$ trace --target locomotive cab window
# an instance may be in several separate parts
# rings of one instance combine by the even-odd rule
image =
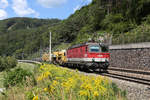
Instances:
[[[94,45],[90,46],[89,47],[89,51],[92,52],[100,52],[100,46]]]

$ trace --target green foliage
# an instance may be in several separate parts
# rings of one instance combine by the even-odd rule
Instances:
[[[10,70],[12,68],[16,67],[17,63],[17,60],[15,58],[11,57],[1,57],[0,55],[0,72],[6,70]]]
[[[52,49],[55,51],[65,50],[71,46],[71,44],[67,43],[61,43],[61,44],[54,46],[56,47]]]
[[[119,92],[119,88],[118,87],[115,83],[111,83],[111,87],[113,90],[115,95]]]
[[[103,29],[113,33],[114,34],[118,34],[126,32],[130,30],[134,27],[130,22],[125,21],[125,20],[121,14],[108,14],[110,15],[106,15],[105,19],[101,22],[101,27],[102,25]]]
[[[143,19],[146,21],[143,21],[147,24],[150,24],[150,15],[149,15]]]
[[[11,18],[9,19],[8,19],[0,21],[0,55],[7,56],[14,56],[18,59],[23,59],[35,52],[39,51],[39,47],[44,48],[48,46],[49,34],[49,27],[54,26],[59,22],[61,21],[57,19],[42,19],[24,18]]]
[[[8,71],[4,77],[4,87],[6,87],[6,88],[20,84],[21,85],[27,84],[27,79],[31,78],[31,83],[32,81],[35,85],[36,83],[35,79],[33,75],[30,71],[20,68],[17,68],[17,69],[10,71]]]
[[[114,36],[113,43],[113,44],[117,44],[124,43],[122,44],[131,43],[146,42],[149,42],[150,40],[150,36],[149,38],[150,34],[150,24],[143,23],[143,24],[138,26],[134,29],[124,34],[119,34],[118,36]]]
[[[129,32],[135,28],[142,23],[142,19],[150,13],[150,1],[148,0],[129,0],[131,1],[126,0],[122,1],[118,0],[113,0],[109,1],[105,0],[93,0],[91,4],[88,5],[83,7],[79,10],[78,10],[67,19],[63,21],[58,25],[55,26],[57,27],[52,27],[52,31],[54,29],[53,33],[55,33],[55,36],[53,37],[57,37],[57,41],[58,43],[65,42],[74,42],[71,44],[76,44],[78,43],[85,42],[89,39],[88,38],[92,37],[94,32],[101,31],[105,31],[114,35],[119,34],[117,35],[124,33]]]
[[[77,37],[73,43],[74,44],[83,43],[87,41],[88,41],[89,38],[92,37],[92,32],[91,34],[92,30],[92,27],[90,26],[84,26],[79,32],[77,36]],[[90,34],[87,34],[88,33]]]
[[[27,100],[32,100],[34,97],[34,95],[32,91],[28,91],[26,94],[26,96]]]
[[[48,47],[49,43],[49,31],[53,32],[52,33],[52,47],[56,49],[56,46],[60,45],[62,43],[70,43],[74,44],[83,42],[87,41],[89,37],[92,37],[94,32],[101,31],[105,31],[111,34],[116,35],[117,33],[117,35],[132,31],[135,28],[143,23],[143,18],[145,18],[144,22],[148,24],[149,22],[150,24],[150,17],[148,16],[150,13],[150,0],[122,0],[124,1],[118,0],[94,0],[88,5],[84,5],[81,9],[76,11],[75,13],[71,15],[66,19],[62,21],[61,21],[57,19],[50,19],[16,18],[12,18],[0,21],[0,56],[14,56],[19,59],[24,59],[39,51],[40,48],[44,48]]]
[[[34,71],[34,74],[37,78],[37,85],[33,86],[34,85],[27,85],[23,86],[17,85],[8,89],[7,88],[4,92],[5,95],[1,96],[0,97],[1,100],[11,100],[13,96],[13,99],[16,100],[38,100],[47,100],[51,99],[60,100],[64,99],[65,100],[73,100],[71,99],[78,100],[119,100],[127,100],[126,97],[126,91],[123,91],[117,87],[117,85],[111,82],[107,77],[103,77],[99,76],[96,77],[92,75],[88,75],[88,76],[81,73],[76,70],[77,71],[70,70],[65,68],[61,68],[56,66],[47,64],[44,64],[39,67],[36,67],[37,72],[35,73]],[[23,66],[21,67],[30,66],[30,64],[23,64]]]

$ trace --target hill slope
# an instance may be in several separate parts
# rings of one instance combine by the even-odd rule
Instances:
[[[77,10],[74,14],[70,15],[67,19],[60,21],[56,19],[48,20],[50,19],[42,19],[20,18],[16,18],[0,21],[0,55],[14,55],[18,58],[21,58],[22,56],[27,57],[28,55],[33,53],[39,51],[40,48],[45,48],[48,46],[49,42],[49,31],[53,32],[52,33],[52,47],[56,47],[59,45],[57,44],[65,43],[69,43],[74,44],[83,42],[87,41],[89,37],[94,38],[95,38],[100,35],[107,34],[105,33],[112,35],[116,38],[120,36],[120,34],[124,34],[128,33],[127,35],[132,33],[134,30],[135,35],[142,34],[138,32],[135,31],[140,28],[138,27],[146,24],[146,28],[149,29],[150,25],[150,0],[115,0],[93,0],[92,3],[83,7],[79,10]],[[140,32],[145,33],[143,29],[141,27]]]
[[[25,57],[29,55],[31,53],[36,52],[39,50],[40,46],[46,47],[48,43],[48,41],[49,35],[48,37],[46,33],[45,35],[45,31],[47,34],[49,31],[49,27],[50,27],[54,26],[60,22],[60,20],[56,19],[42,19],[24,18],[11,18],[9,19],[8,19],[0,21],[0,55],[10,56],[14,55],[18,58],[19,58],[23,55]]]
[[[95,37],[104,33],[107,33],[111,35],[118,36],[127,32],[129,32],[136,28],[140,25],[146,22],[150,22],[150,0],[122,0],[124,1],[118,0],[93,0],[91,4],[88,5],[83,7],[79,10],[78,10],[72,15],[67,19],[62,21],[60,24],[53,27],[51,29],[53,33],[59,34],[57,38],[58,41],[65,41],[69,42],[78,43],[86,41],[90,37]]]

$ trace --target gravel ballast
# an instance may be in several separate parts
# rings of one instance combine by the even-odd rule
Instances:
[[[121,80],[113,78],[109,78],[111,81],[112,79],[112,82],[116,83],[120,89],[121,87],[122,90],[126,90],[127,92],[127,96],[128,100],[150,100],[150,86],[140,84],[136,83],[123,80]]]

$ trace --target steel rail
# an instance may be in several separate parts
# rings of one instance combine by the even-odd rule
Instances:
[[[146,85],[150,85],[150,78],[149,80],[150,75],[150,71],[137,70],[131,69],[127,69],[114,67],[110,67],[109,66],[108,71],[107,73],[102,73],[101,75],[110,77],[115,78],[122,80],[124,80],[137,83]],[[139,75],[143,75],[146,76],[141,78],[137,76],[139,76]]]
[[[132,77],[128,76],[130,77],[126,76],[120,75],[109,73],[104,73],[100,75],[114,78],[127,81],[132,82],[139,83],[137,84],[149,85],[150,87],[150,81],[145,79],[138,78]]]
[[[109,67],[108,70],[112,70],[116,71],[125,72],[133,73],[146,75],[150,75],[150,71],[139,70],[131,69],[120,68],[114,67]]]
[[[43,64],[41,62],[29,60],[18,60],[18,62],[23,62],[28,63],[41,64]]]

